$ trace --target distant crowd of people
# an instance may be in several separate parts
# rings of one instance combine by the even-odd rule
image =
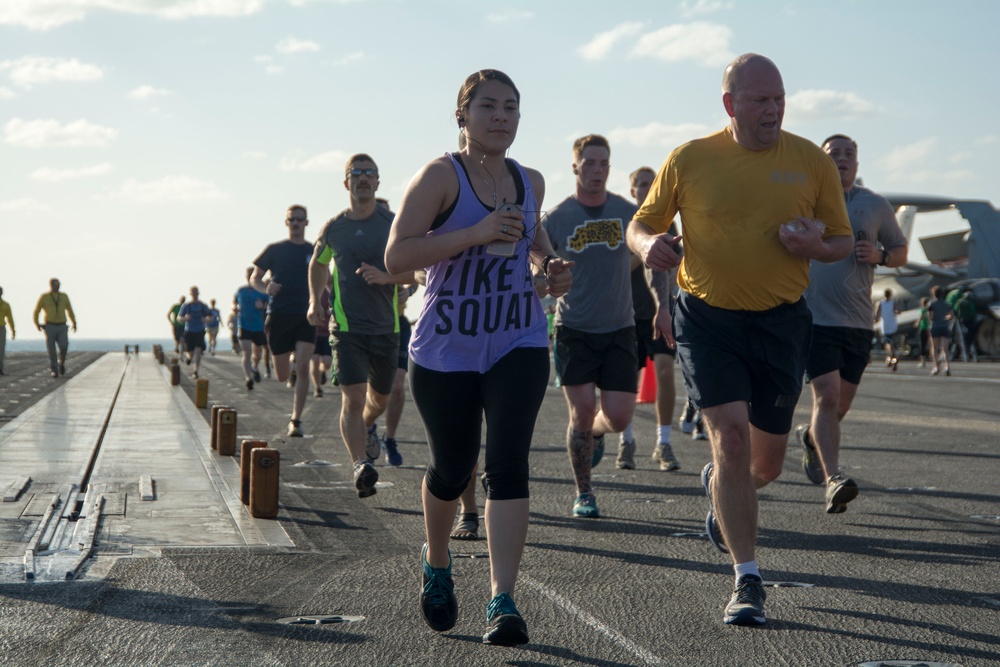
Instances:
[[[875,322],[879,322],[888,367],[897,370],[897,310],[890,291],[872,309],[871,292],[877,266],[899,267],[907,263],[907,241],[886,198],[857,184],[858,144],[845,134],[832,134],[819,145],[781,130],[785,100],[782,76],[773,62],[757,53],[734,58],[723,74],[722,101],[730,122],[724,129],[673,149],[659,170],[643,166],[630,174],[630,200],[608,191],[611,143],[598,133],[580,137],[571,146],[575,193],[546,210],[543,174],[506,157],[521,120],[519,90],[508,76],[494,69],[472,73],[461,86],[454,111],[460,149],[429,161],[413,177],[395,214],[377,195],[380,168],[369,154],[355,153],[344,165],[348,207],[325,223],[313,242],[306,240],[307,207],[293,203],[284,214],[287,237],[266,246],[247,269],[228,320],[233,351],[240,353],[247,391],[272,374],[293,389],[287,436],[301,438],[310,379],[318,399],[328,381],[341,389],[340,427],[359,498],[376,494],[381,455],[390,467],[403,464],[396,440],[407,380],[426,433],[430,456],[422,486],[425,538],[421,553],[420,613],[434,631],[450,631],[459,617],[449,540],[477,538],[476,485],[485,489],[485,527],[491,567],[485,644],[526,644],[529,630],[512,597],[529,526],[529,449],[552,363],[567,406],[566,446],[575,493],[567,513],[584,520],[601,516],[592,471],[605,455],[606,439],[617,433],[616,468],[634,470],[638,445],[633,420],[642,368],[656,376],[656,430],[649,457],[665,473],[682,468],[673,448],[675,361],[681,370],[685,391],[680,430],[709,443],[712,459],[700,473],[707,501],[706,535],[733,564],[734,584],[722,618],[726,624],[759,625],[766,623],[764,583],[756,560],[758,491],[780,475],[803,382],[812,389],[812,418],[794,429],[807,479],[823,487],[826,513],[843,513],[861,490],[839,467],[840,432],[871,356]],[[202,352],[214,355],[221,317],[213,299],[206,306],[195,287],[168,311],[176,348],[199,377]],[[951,320],[966,316],[936,290],[924,310],[933,374],[950,375],[948,344]],[[67,320],[77,323],[56,280],[34,313],[44,310],[53,374],[64,371]],[[423,306],[412,330],[402,310],[417,284],[425,286]],[[556,300],[547,314],[541,299]],[[382,436],[376,422],[386,414]]]

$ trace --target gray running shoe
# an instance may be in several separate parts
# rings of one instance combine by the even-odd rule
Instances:
[[[287,429],[287,433],[288,437],[303,437],[303,432],[301,428],[301,420],[290,420]]]
[[[764,605],[766,594],[763,588],[763,582],[760,577],[748,574],[740,577],[735,586],[733,594],[725,609],[724,623],[745,626],[757,626],[766,624]]]
[[[616,463],[617,468],[631,470],[635,469],[636,465],[634,459],[634,455],[637,447],[635,439],[628,441],[620,441]]]
[[[815,447],[812,443],[808,432],[809,424],[801,424],[796,427],[795,434],[797,440],[803,448],[802,466],[805,473],[809,480],[813,483],[819,485],[824,483],[824,475],[822,465]]]
[[[653,449],[651,457],[654,461],[658,462],[661,471],[671,471],[680,469],[680,466],[674,454],[670,442],[660,443]]]
[[[377,424],[373,424],[372,426],[367,432],[366,455],[371,463],[379,458],[382,448],[382,441],[377,432]]]
[[[858,496],[859,491],[859,487],[853,479],[844,477],[842,473],[837,474],[828,480],[826,488],[826,512],[831,514],[842,513],[847,510],[847,504]]]
[[[722,553],[729,553],[728,549],[714,513],[714,507],[712,499],[710,481],[714,470],[714,466],[713,462],[709,462],[704,467],[701,474],[701,482],[709,502],[709,509],[705,520],[706,535],[711,543]]]

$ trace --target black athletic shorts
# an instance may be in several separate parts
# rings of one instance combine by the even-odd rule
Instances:
[[[790,431],[794,412],[801,391],[813,319],[804,299],[792,304],[784,304],[765,311],[734,311],[715,307],[681,290],[674,311],[673,326],[680,364],[688,396],[698,408],[706,408],[739,401],[749,402],[750,424],[767,433],[786,434]]]
[[[272,313],[267,316],[265,327],[266,328],[268,345],[273,355],[280,355],[293,352],[299,342],[315,344],[316,330],[315,326],[309,323],[305,314]]]
[[[365,334],[338,331],[332,333],[331,340],[338,380],[341,385],[368,383],[374,391],[386,395],[390,394],[398,365],[398,351],[399,339],[397,333],[381,334]]]
[[[637,354],[636,331],[634,326],[606,333],[587,333],[563,326],[557,326],[555,330],[557,373],[562,385],[570,386],[594,383],[603,390],[637,393]]]
[[[332,356],[332,349],[330,341],[330,337],[328,333],[317,333],[315,343],[313,354],[321,357]]]
[[[806,379],[811,380],[836,370],[844,381],[856,385],[860,384],[863,373],[870,360],[873,331],[858,328],[819,326],[813,325],[811,340],[806,366]]]
[[[663,337],[653,339],[653,320],[637,319],[636,324],[637,356],[638,368],[645,366],[646,359],[653,359],[656,354],[665,354],[676,357],[676,349],[670,348]]]
[[[264,331],[249,331],[241,328],[239,335],[239,340],[249,340],[254,344],[260,346],[267,346],[267,338]]]
[[[184,327],[183,323],[179,325],[173,325],[173,334],[174,340],[178,343],[182,341],[185,333]]]
[[[185,331],[183,335],[186,348],[188,351],[192,351],[197,348],[204,350],[206,349],[205,335],[205,331],[204,330],[197,332],[189,332]]]

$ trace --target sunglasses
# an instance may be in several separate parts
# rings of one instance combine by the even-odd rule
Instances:
[[[374,168],[352,168],[347,172],[349,176],[359,176],[363,175],[368,176],[378,176],[378,170]]]
[[[293,216],[293,217],[286,218],[288,222],[305,222],[308,218],[304,217]]]

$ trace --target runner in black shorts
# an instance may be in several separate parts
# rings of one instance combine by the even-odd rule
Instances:
[[[293,373],[303,381],[294,384],[293,407],[287,431],[289,437],[302,437],[301,417],[309,387],[308,370],[315,343],[315,328],[307,318],[309,303],[309,289],[308,268],[313,246],[305,240],[305,229],[308,224],[307,209],[300,205],[292,205],[287,209],[285,223],[288,229],[288,239],[268,246],[254,262],[254,270],[248,283],[257,291],[270,295],[266,325],[267,339],[273,358],[275,372],[279,382],[286,382]],[[293,371],[290,359],[295,352],[295,367]],[[272,277],[265,283],[264,277],[268,272]]]
[[[847,258],[830,264],[811,262],[809,286],[805,294],[814,322],[806,373],[812,391],[813,403],[810,423],[800,424],[795,431],[797,440],[803,447],[802,467],[811,482],[824,486],[827,513],[842,513],[859,492],[857,482],[841,473],[839,462],[841,435],[840,424],[850,409],[871,355],[873,321],[870,297],[876,265],[896,267],[906,263],[908,254],[906,239],[896,219],[894,209],[887,199],[857,184],[858,160],[857,143],[845,135],[834,135],[823,141],[822,148],[837,166],[855,240],[853,251]]]
[[[811,322],[809,310],[801,296],[809,282],[809,261],[834,262],[850,255],[853,239],[836,168],[815,144],[781,129],[786,91],[779,71],[770,59],[750,52],[735,58],[724,71],[722,103],[730,120],[727,126],[711,135],[685,143],[670,153],[628,230],[628,244],[651,270],[667,270],[679,265],[678,284],[681,291],[674,312],[674,332],[688,396],[703,410],[714,459],[701,472],[710,507],[705,528],[714,546],[730,553],[735,575],[733,592],[722,618],[726,624],[759,625],[766,623],[764,586],[756,560],[758,490],[781,474],[793,412],[800,393]],[[675,250],[679,240],[667,230],[679,212],[684,244],[683,261]]]
[[[661,305],[668,314],[672,304],[671,292],[675,281],[673,272],[648,272],[635,257],[630,277],[635,322],[640,386],[645,372],[654,373],[656,387],[655,396],[655,409],[657,421],[657,431],[651,457],[663,471],[678,470],[680,466],[672,450],[671,433],[675,399],[674,366],[675,349],[666,343],[666,336],[656,331],[656,323]],[[620,435],[616,464],[619,469],[635,469],[636,443],[631,422]],[[641,167],[630,174],[631,194],[639,205],[643,202],[656,175],[650,167]],[[669,318],[661,320],[661,326],[669,326]]]

